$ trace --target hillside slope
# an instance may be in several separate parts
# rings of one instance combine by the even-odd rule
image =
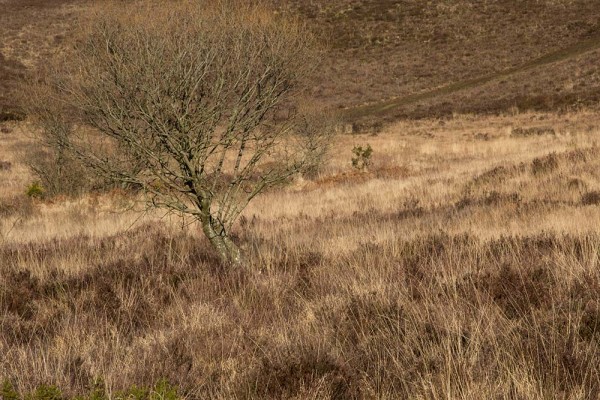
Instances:
[[[488,0],[475,2],[463,0],[286,0],[273,2],[279,13],[302,17],[322,36],[327,49],[322,66],[307,94],[320,105],[343,109],[364,107],[346,114],[349,119],[440,116],[456,112],[497,112],[512,108],[546,110],[596,102],[600,94],[599,53],[591,50],[569,52],[600,40],[600,4],[594,0]],[[26,69],[36,67],[61,47],[85,0],[2,0],[0,6],[0,115],[11,116],[15,110],[12,91]]]
[[[600,35],[530,61],[522,65],[499,72],[455,82],[433,89],[424,91],[403,97],[397,97],[364,105],[347,107],[343,113],[347,119],[355,120],[363,118],[383,118],[391,120],[409,116],[416,117],[438,116],[454,112],[467,113],[478,113],[510,109],[544,110],[557,108],[589,106],[597,103],[600,98],[598,87],[600,76],[596,67],[600,54]]]
[[[0,0],[0,121],[18,117],[20,113],[15,103],[13,95],[26,70],[36,68],[55,52],[59,50],[80,9],[74,6],[79,2],[72,0]]]
[[[289,0],[287,12],[301,14],[327,35],[333,50],[325,60],[323,73],[312,94],[322,102],[343,108],[407,97],[445,87],[517,70],[539,60],[555,56],[600,37],[600,3],[588,0],[491,0],[476,2],[461,0],[430,1],[410,0],[339,0],[334,2],[322,0],[309,1]],[[586,58],[576,58],[583,63],[544,63],[535,69],[535,82],[526,74],[511,74],[502,78],[504,82],[481,96],[470,92],[459,98],[445,99],[437,104],[420,101],[420,110],[400,105],[383,114],[415,117],[444,114],[455,111],[499,111],[515,105],[521,108],[550,109],[596,98],[599,91],[597,66],[598,54],[593,52]],[[489,83],[490,79],[484,79],[470,86]]]

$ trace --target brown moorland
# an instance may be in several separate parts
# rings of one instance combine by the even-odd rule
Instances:
[[[349,121],[373,122],[373,115],[388,120],[406,117],[446,116],[456,112],[497,112],[517,108],[521,110],[550,110],[584,105],[598,101],[598,48],[600,44],[600,9],[594,0],[498,0],[479,2],[460,0],[425,2],[418,0],[315,0],[309,1],[288,0],[274,3],[279,12],[305,18],[321,36],[328,51],[323,56],[323,64],[309,92],[310,98],[324,105],[350,109],[367,104],[371,108],[346,111]],[[78,15],[86,8],[84,0],[3,0],[0,16],[0,86],[0,107],[6,115],[15,112],[15,105],[9,93],[25,68],[43,65],[44,59],[60,49]]]
[[[595,40],[599,10],[593,1],[351,1],[288,1],[282,12],[300,13],[329,35],[334,48],[324,61],[323,74],[312,90],[319,102],[343,107],[397,97],[398,104],[378,103],[361,118],[389,122],[372,135],[337,135],[325,164],[316,174],[297,178],[291,185],[265,193],[246,209],[233,234],[248,256],[249,272],[221,270],[209,245],[191,222],[142,208],[137,195],[120,190],[71,196],[25,196],[37,178],[28,166],[39,157],[39,145],[30,121],[0,121],[0,386],[0,398],[65,399],[75,398],[200,399],[595,399],[600,397],[600,156],[596,61],[599,51],[580,45]],[[2,85],[14,89],[24,70],[36,68],[61,45],[82,5],[71,2],[1,0]],[[369,167],[361,171],[352,167],[353,147],[368,145],[373,149]],[[152,387],[166,379],[179,393],[168,397]],[[2,91],[1,109],[16,113],[11,96]],[[403,96],[442,90],[411,102]],[[399,78],[388,74],[394,64]]]
[[[598,268],[600,187],[597,112],[581,111],[560,116],[550,113],[527,113],[495,117],[457,116],[453,119],[397,122],[376,136],[338,136],[328,162],[318,175],[264,195],[247,209],[235,232],[256,274],[223,271],[194,226],[185,226],[178,218],[130,210],[135,198],[118,193],[32,201],[21,194],[30,178],[17,155],[31,144],[23,137],[28,125],[18,124],[1,139],[8,144],[0,158],[11,161],[12,169],[0,170],[0,178],[14,182],[0,192],[0,309],[0,377],[10,380],[20,392],[29,392],[41,384],[58,385],[66,396],[87,393],[97,380],[110,396],[135,384],[148,387],[165,378],[186,398],[421,398],[590,399],[599,396],[600,277]],[[374,148],[370,169],[357,173],[350,164],[352,146],[368,143]]]
[[[375,109],[349,116],[365,118],[377,111],[392,119],[398,116],[421,117],[429,115],[447,115],[453,112],[497,112],[515,106],[521,109],[550,109],[596,98],[598,90],[597,52],[589,55],[589,61],[578,63],[576,70],[551,62],[596,48],[600,45],[600,8],[594,0],[561,1],[501,0],[474,2],[459,0],[425,2],[418,0],[386,0],[298,1],[290,0],[287,4],[292,13],[299,12],[326,33],[334,50],[327,56],[319,84],[312,94],[325,103],[343,107],[353,107],[364,103],[375,104]],[[450,93],[479,86],[492,80],[495,86],[480,90],[470,90],[453,97],[444,96],[444,91],[406,104],[403,99],[447,87]],[[396,99],[392,110],[379,110],[378,102]],[[525,74],[513,74],[524,69],[534,70],[534,83]]]

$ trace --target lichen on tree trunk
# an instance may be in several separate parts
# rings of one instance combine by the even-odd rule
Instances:
[[[201,218],[202,229],[204,233],[217,253],[222,263],[234,267],[239,267],[243,265],[244,259],[241,249],[234,243],[227,233],[224,228],[218,225],[210,214],[203,214]]]

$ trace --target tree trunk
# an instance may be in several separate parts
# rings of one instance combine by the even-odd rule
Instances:
[[[244,256],[242,250],[233,242],[229,236],[225,235],[223,238],[224,243],[228,250],[230,259],[230,262],[236,266],[242,266],[245,262]]]
[[[221,261],[225,265],[236,267],[242,266],[244,261],[242,251],[231,239],[222,227],[216,227],[213,218],[209,215],[201,217],[202,228],[205,235],[209,240],[214,249],[216,250]]]

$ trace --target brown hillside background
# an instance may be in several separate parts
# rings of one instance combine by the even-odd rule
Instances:
[[[496,112],[516,108],[520,110],[549,110],[595,103],[599,98],[600,73],[597,67],[600,51],[600,6],[593,0],[501,0],[474,2],[461,0],[430,1],[411,0],[287,0],[274,2],[278,12],[303,17],[320,34],[327,49],[322,66],[308,95],[320,103],[341,109],[375,103],[375,109],[344,113],[351,119],[367,118],[374,113],[386,118],[439,116],[459,112]],[[45,59],[60,48],[79,12],[85,8],[85,1],[61,0],[3,0],[0,4],[0,114],[7,118],[16,111],[10,93],[26,69],[42,65]],[[421,99],[404,101],[405,97],[435,91]],[[399,102],[381,110],[376,104],[390,100]]]

